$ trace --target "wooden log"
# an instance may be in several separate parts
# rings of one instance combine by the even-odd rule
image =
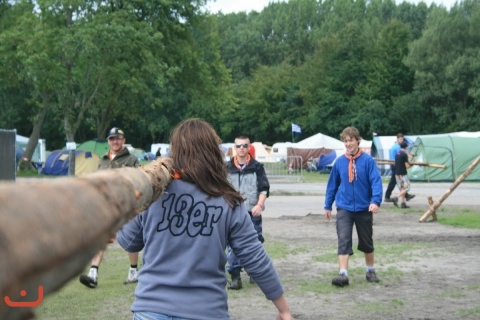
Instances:
[[[38,179],[32,182],[0,183],[0,319],[29,319],[33,314],[31,307],[18,308],[7,305],[7,301],[35,301],[40,285],[46,295],[53,292],[81,273],[92,257],[101,249],[105,247],[110,237],[126,222],[147,207],[160,196],[172,179],[173,168],[171,159],[163,157],[153,161],[147,165],[139,168],[126,168],[100,171],[81,177],[74,178]]]
[[[447,168],[447,166],[439,164],[434,164],[426,162],[410,162],[411,165],[425,166],[434,168],[445,169]],[[374,160],[378,163],[376,164],[389,164],[394,165],[395,163],[395,161],[394,160],[382,159],[376,159]]]
[[[475,168],[480,162],[480,156],[475,159],[467,169],[467,170],[463,172],[461,176],[456,179],[456,180],[437,202],[433,202],[433,205],[430,205],[430,207],[419,220],[420,222],[424,222],[430,215],[434,214],[436,209],[441,205],[456,188],[461,182],[465,180],[468,176]]]
[[[432,197],[430,195],[428,198],[429,207],[433,209],[432,214],[431,212],[432,220],[433,221],[437,221],[437,218],[434,206],[434,202]]]

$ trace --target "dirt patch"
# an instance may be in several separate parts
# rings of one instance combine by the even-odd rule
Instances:
[[[382,281],[377,284],[366,283],[363,254],[357,251],[351,258],[349,272],[350,286],[341,289],[331,286],[331,278],[337,274],[335,221],[326,222],[322,215],[317,214],[299,217],[264,218],[264,232],[268,246],[284,246],[287,254],[273,260],[286,289],[286,295],[296,320],[338,319],[480,319],[480,230],[457,228],[442,225],[437,222],[421,223],[417,221],[422,214],[401,212],[397,209],[378,213],[374,219],[374,234],[377,274]],[[245,288],[237,292],[229,291],[229,307],[232,320],[275,319],[275,308],[263,295],[257,286],[248,284],[248,277],[242,273]],[[459,206],[443,207],[442,214],[448,215],[459,209]],[[354,242],[356,247],[356,236],[354,231]]]

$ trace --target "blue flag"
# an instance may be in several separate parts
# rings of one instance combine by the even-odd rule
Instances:
[[[300,135],[301,131],[301,127],[298,125],[294,123],[292,123],[292,132],[295,133],[299,133]]]

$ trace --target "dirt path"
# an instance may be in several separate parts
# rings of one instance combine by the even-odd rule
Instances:
[[[331,285],[331,278],[337,273],[335,221],[326,222],[321,214],[295,215],[294,203],[300,203],[300,207],[315,207],[319,213],[324,202],[313,203],[284,196],[281,201],[276,202],[273,198],[269,199],[271,211],[277,206],[293,215],[276,218],[264,218],[264,232],[266,236],[266,246],[281,247],[287,254],[273,260],[284,284],[295,320],[339,319],[480,319],[480,230],[449,227],[436,223],[419,223],[418,219],[423,215],[424,210],[415,208],[404,211],[386,205],[374,218],[374,238],[376,246],[376,271],[382,281],[378,285],[365,282],[363,254],[356,251],[350,262],[350,287],[336,288]],[[246,288],[238,292],[229,292],[230,312],[233,320],[274,319],[275,315],[274,307],[264,297],[258,287],[248,284],[248,277],[242,274]],[[444,205],[440,214],[448,215],[463,209],[475,210],[480,213],[480,206],[472,203],[468,205]]]

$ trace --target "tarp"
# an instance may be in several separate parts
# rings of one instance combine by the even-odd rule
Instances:
[[[39,139],[36,147],[35,148],[34,152],[33,152],[31,161],[35,163],[43,163],[45,162],[47,157],[46,152],[46,143],[45,139]],[[25,150],[29,140],[29,138],[17,134],[16,136],[16,140],[15,145],[23,151]]]
[[[151,148],[150,152],[154,154],[155,155],[160,147],[161,149],[161,156],[168,156],[170,153],[170,145],[166,143],[153,143],[155,144],[151,144]]]
[[[480,154],[480,138],[471,137],[475,135],[464,135],[457,133],[422,136],[417,137],[416,141],[410,151],[414,156],[414,161],[433,163],[447,166],[446,170],[422,166],[412,166],[408,171],[409,179],[415,181],[454,181],[461,175]],[[480,181],[480,166],[477,166],[466,179],[466,181]]]
[[[126,144],[125,147],[129,150],[130,154],[134,155],[137,159],[139,161],[143,161],[145,158],[145,154],[146,154],[144,150],[139,148],[135,148],[129,144]],[[162,156],[165,156],[165,154],[162,154]]]
[[[297,143],[289,142],[277,142],[272,145],[271,154],[270,152],[271,158],[275,161],[286,161],[287,155],[287,148],[293,146]]]
[[[47,175],[65,176],[68,175],[69,159],[69,150],[54,150],[48,157],[43,168],[41,173]],[[96,171],[98,167],[100,161],[100,157],[94,152],[90,151],[78,150],[78,148],[75,152],[75,175],[77,176]]]
[[[295,144],[294,146],[287,148],[287,156],[295,158],[290,159],[295,159],[293,165],[290,163],[288,164],[294,168],[298,168],[300,166],[304,168],[308,167],[308,162],[318,158],[322,155],[328,154],[335,150],[336,156],[342,155],[345,151],[345,146],[343,142],[339,140],[323,134],[322,133],[318,133],[301,141]],[[301,157],[301,164],[298,162]]]
[[[359,146],[363,151],[369,154],[371,154],[372,141],[370,140],[366,140],[362,139]]]
[[[267,149],[271,148],[265,145],[264,145],[260,142],[254,142],[250,144],[254,146],[255,152],[255,159],[260,162],[264,163],[265,162],[271,162],[276,161],[270,157],[270,154]],[[229,149],[226,156],[230,158],[235,156],[236,155],[235,148],[233,148],[233,144]]]
[[[329,166],[333,163],[336,158],[337,157],[335,152],[333,151],[327,154],[323,154],[319,157],[317,161],[316,166],[317,171],[322,172],[329,172]]]
[[[370,153],[373,158],[379,159],[383,159],[390,160],[390,150],[397,141],[397,136],[374,136],[372,142],[371,151]],[[378,165],[380,172],[382,176],[390,176],[391,174],[390,165]],[[405,136],[404,139],[408,142],[409,146],[408,151],[414,143],[417,136]]]
[[[95,152],[99,157],[101,157],[108,152],[110,148],[108,142],[103,139],[92,139],[94,140],[89,140],[84,142],[77,146],[77,149],[80,150]]]

